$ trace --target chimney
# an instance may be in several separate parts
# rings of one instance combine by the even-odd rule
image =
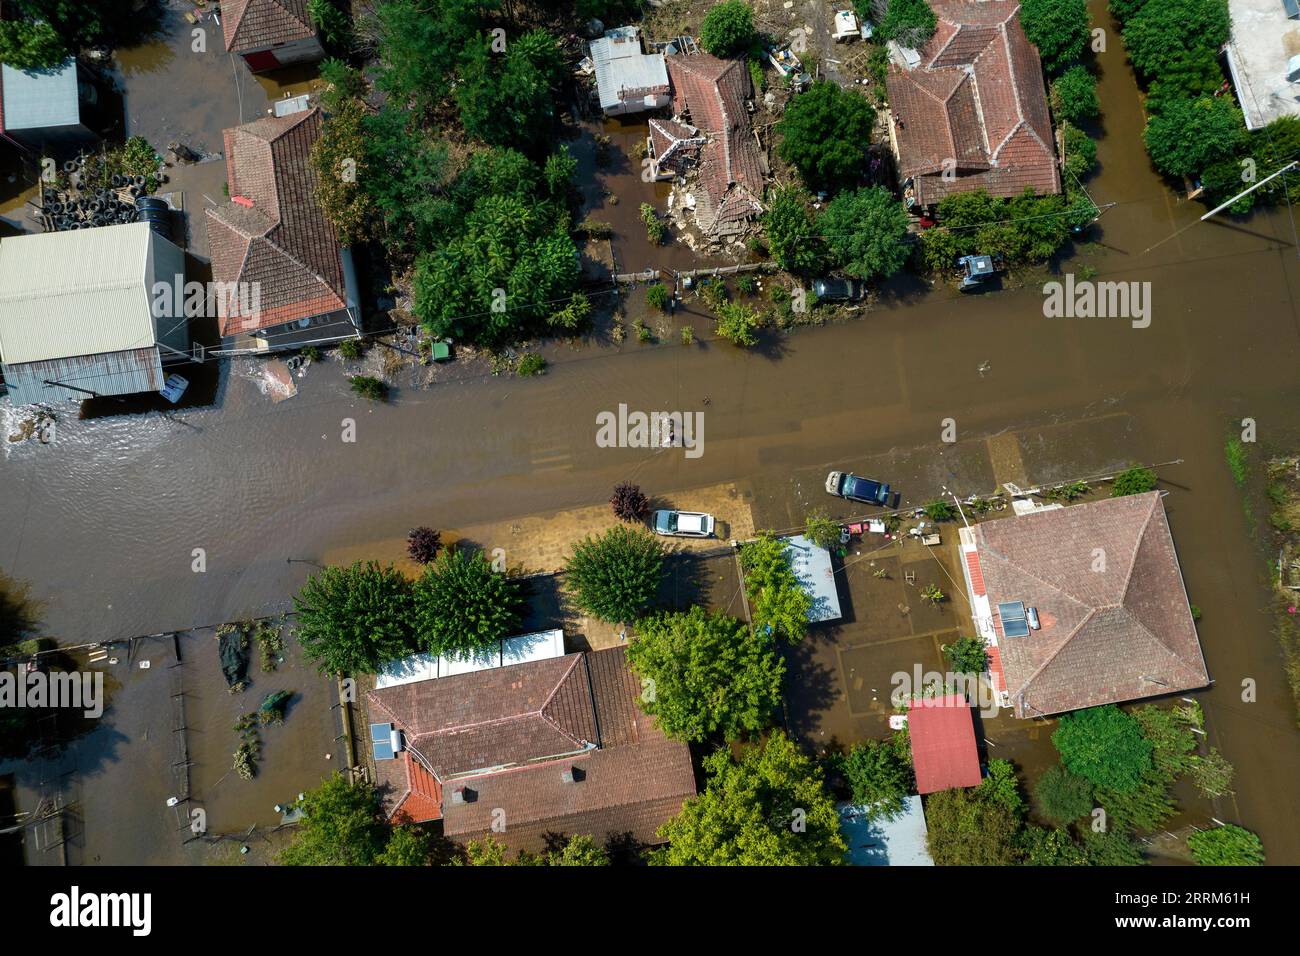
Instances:
[[[570,765],[563,770],[561,774],[561,779],[564,784],[572,784],[583,781],[585,775],[582,770],[575,766]]]

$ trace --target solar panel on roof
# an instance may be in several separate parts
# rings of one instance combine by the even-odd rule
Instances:
[[[997,605],[1004,635],[1008,637],[1023,637],[1029,634],[1029,627],[1023,602],[1017,601],[1002,602]]]
[[[370,730],[373,756],[375,760],[395,759],[395,750],[392,740],[392,723],[371,723]]]

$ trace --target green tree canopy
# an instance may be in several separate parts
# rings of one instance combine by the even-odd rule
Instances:
[[[717,736],[729,741],[767,726],[780,700],[785,664],[775,652],[770,637],[754,633],[743,621],[693,605],[687,612],[654,615],[640,623],[638,636],[626,653],[633,671],[643,680],[642,707],[668,736],[685,741],[701,741]]]
[[[1071,227],[1088,220],[1096,212],[1090,203],[1077,209],[1064,195],[1036,196],[1031,190],[1007,200],[992,198],[983,189],[950,194],[936,206],[941,227],[927,229],[922,235],[922,252],[926,264],[936,270],[952,270],[958,257],[973,254],[997,254],[1014,263],[1040,262],[1050,257],[1069,240]]]
[[[336,774],[326,779],[317,789],[306,792],[300,804],[304,817],[293,830],[291,842],[279,853],[279,862],[291,866],[368,866],[378,862],[386,846],[387,834],[381,819],[378,799],[373,786],[368,783],[353,783],[344,775]],[[404,836],[395,851],[395,857],[410,853]]]
[[[686,801],[680,813],[661,827],[658,835],[669,841],[667,846],[652,853],[651,862],[661,865],[792,865],[794,866],[843,864],[846,848],[839,831],[839,813],[825,788],[821,769],[782,732],[776,731],[762,744],[747,748],[737,760],[724,748],[705,758],[704,769],[709,778],[703,793]]]
[[[473,866],[610,866],[610,858],[606,849],[597,844],[590,835],[574,835],[567,838],[562,844],[541,853],[534,853],[524,850],[519,851],[512,859],[506,846],[490,835],[481,840],[470,840],[466,846],[465,864]]]
[[[0,62],[18,70],[44,70],[59,66],[70,54],[68,47],[52,26],[45,22],[16,21],[0,21]]]
[[[891,276],[905,265],[912,249],[908,240],[910,218],[904,206],[886,189],[878,186],[840,192],[827,206],[818,222],[818,230],[825,239],[831,258],[846,274],[866,280],[882,279]]]
[[[1080,866],[1088,864],[1084,850],[1076,844],[1068,831],[1061,828],[1048,829],[1035,826],[1028,826],[1019,835],[1016,842],[1023,856],[1021,862],[1028,866]]]
[[[544,156],[553,140],[553,130],[558,119],[555,94],[564,75],[564,59],[556,38],[545,30],[533,30],[507,42],[505,53],[492,52],[493,38],[486,36],[468,45],[463,61],[463,77],[455,92],[463,128],[467,134],[489,144],[515,147],[534,156]]]
[[[918,49],[933,35],[937,25],[935,15],[925,0],[856,0],[856,8],[861,16],[877,23],[875,36],[882,41],[894,40],[906,47]]]
[[[822,262],[822,247],[816,234],[817,230],[808,195],[801,187],[794,184],[774,187],[769,194],[767,208],[763,215],[762,222],[773,257],[782,268],[792,273],[807,276],[820,270]]]
[[[1089,20],[1086,0],[1022,0],[1019,15],[1026,37],[1038,48],[1044,68],[1050,75],[1059,73],[1082,58],[1089,36]]]
[[[1034,787],[1034,799],[1039,811],[1046,819],[1059,824],[1069,824],[1090,813],[1093,808],[1093,787],[1089,780],[1071,772],[1063,766],[1057,765],[1046,770]]]
[[[808,90],[791,100],[776,128],[781,138],[777,149],[782,158],[797,167],[809,188],[831,192],[854,185],[861,180],[865,166],[867,146],[872,140],[876,112],[863,95],[853,90],[846,90],[828,80],[812,84]]]
[[[931,794],[927,797],[925,811],[928,833],[927,840],[931,857],[940,866],[968,865],[999,866],[1013,865],[1019,861],[1020,853],[1017,843],[1021,823],[1006,807],[971,790],[951,789]]]
[[[466,219],[464,232],[444,245],[417,258],[413,280],[414,313],[436,338],[449,335],[476,344],[502,344],[520,336],[528,321],[548,315],[576,290],[579,271],[576,248],[567,230],[567,218],[548,204],[532,204],[512,196],[485,194],[479,199]]]
[[[852,747],[847,754],[835,758],[834,765],[849,785],[854,803],[865,805],[867,819],[893,819],[905,811],[904,798],[915,789],[910,752],[895,739],[883,740],[868,739]]]
[[[296,612],[295,634],[304,651],[322,672],[350,674],[375,673],[385,664],[411,653],[414,647],[412,623],[412,590],[410,581],[392,566],[381,566],[375,562],[358,562],[348,567],[327,567],[310,577],[294,601]]]
[[[1247,138],[1241,110],[1230,97],[1203,97],[1196,99],[1180,97],[1163,101],[1160,112],[1150,118],[1144,133],[1144,140],[1153,163],[1162,172],[1173,176],[1195,175],[1218,160],[1233,155]]]
[[[1011,761],[995,757],[988,762],[988,773],[974,790],[976,795],[997,805],[1008,811],[1014,818],[1021,819],[1025,812],[1025,801],[1017,772]]]
[[[375,862],[384,866],[400,866],[404,867],[427,866],[433,864],[432,838],[421,824],[392,827],[383,851],[377,857]]]
[[[1143,735],[1141,725],[1132,717],[1112,704],[1064,714],[1051,738],[1065,767],[1073,773],[1083,776],[1097,786],[1120,792],[1133,791],[1152,768],[1152,744]]]
[[[1236,825],[1229,824],[1212,829],[1196,832],[1189,837],[1187,842],[1197,863],[1204,866],[1254,866],[1263,865],[1265,858],[1262,843],[1257,835]]]
[[[1078,124],[1097,118],[1100,114],[1100,105],[1096,90],[1096,78],[1084,65],[1072,65],[1051,83],[1051,103],[1059,118],[1071,123]]]
[[[700,27],[700,43],[706,51],[720,58],[728,58],[746,52],[754,42],[755,37],[752,10],[743,0],[724,0],[713,6],[705,16]]]
[[[579,608],[606,622],[628,623],[640,617],[654,600],[663,576],[663,547],[659,540],[646,529],[619,525],[594,538],[589,536],[575,546],[565,570],[565,582]]]
[[[468,45],[483,32],[482,13],[496,8],[495,0],[385,0],[375,7],[372,28],[376,36],[378,63],[375,73],[376,85],[396,100],[400,109],[414,104],[418,111],[426,111],[449,95],[453,74]]]
[[[484,553],[465,549],[446,549],[425,570],[414,586],[414,617],[416,636],[422,648],[434,654],[467,655],[504,638],[519,624],[523,607],[521,583],[495,570]]]
[[[1157,78],[1169,72],[1182,69],[1187,57],[1199,50],[1217,51],[1228,39],[1230,24],[1227,0],[1148,0],[1123,27],[1124,45],[1135,68],[1148,79]]]
[[[758,532],[755,539],[740,546],[740,556],[745,588],[750,604],[751,620],[756,631],[782,637],[792,643],[802,640],[808,626],[808,615],[812,607],[812,598],[803,588],[793,571],[785,542],[770,532]]]

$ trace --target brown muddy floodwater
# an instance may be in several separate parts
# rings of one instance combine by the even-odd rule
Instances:
[[[82,420],[63,412],[52,444],[5,444],[0,467],[0,568],[33,587],[50,633],[66,641],[117,638],[283,610],[312,567],[297,561],[400,537],[417,523],[449,529],[604,501],[613,483],[631,477],[653,494],[732,481],[746,483],[754,496],[755,524],[789,527],[813,506],[827,506],[821,483],[828,466],[883,470],[910,502],[926,501],[946,485],[961,493],[986,492],[1002,480],[1050,481],[1099,474],[1131,462],[1184,462],[1163,472],[1171,523],[1191,599],[1205,612],[1200,631],[1215,686],[1196,695],[1206,709],[1210,739],[1237,767],[1236,794],[1216,806],[1216,815],[1259,831],[1272,862],[1300,864],[1293,796],[1300,784],[1300,738],[1271,623],[1265,547],[1248,526],[1222,454],[1229,424],[1254,417],[1263,444],[1300,448],[1300,318],[1295,305],[1300,269],[1287,210],[1198,224],[1203,207],[1180,200],[1150,169],[1142,150],[1139,96],[1114,30],[1100,59],[1105,137],[1099,147],[1102,170],[1088,185],[1098,204],[1113,203],[1068,268],[1093,267],[1101,279],[1150,283],[1151,326],[1136,329],[1125,319],[1045,319],[1041,280],[976,298],[902,282],[861,321],[801,331],[748,352],[717,342],[547,348],[549,372],[538,379],[484,378],[418,391],[398,389],[389,405],[370,405],[352,396],[337,363],[314,365],[294,399],[273,405],[256,390],[240,360],[224,369],[213,406],[177,413]],[[633,409],[704,412],[704,454],[691,460],[676,451],[597,448],[595,416],[621,403]],[[943,418],[957,420],[958,444],[940,442]],[[1258,702],[1244,704],[1240,689],[1246,679],[1258,683]],[[206,549],[207,572],[192,571],[194,548]],[[356,443],[340,440],[347,419],[356,420]],[[619,203],[618,218],[641,202],[637,192]],[[618,219],[630,245],[635,224]]]

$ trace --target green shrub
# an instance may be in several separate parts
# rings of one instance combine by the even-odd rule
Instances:
[[[727,303],[717,310],[718,314],[716,330],[719,335],[738,346],[749,347],[758,343],[757,331],[763,324],[763,317],[754,309],[738,303]]]
[[[382,401],[386,399],[389,387],[381,380],[372,376],[357,375],[349,377],[349,383],[352,391],[362,397],[374,401]]]
[[[1120,497],[1133,494],[1140,494],[1155,490],[1157,483],[1157,475],[1153,470],[1138,466],[1134,466],[1116,475],[1112,485],[1111,497]]]
[[[1060,764],[1048,769],[1040,778],[1034,788],[1034,799],[1043,817],[1057,824],[1066,825],[1090,813],[1094,805],[1092,784],[1084,777],[1072,773]]]
[[[1243,828],[1229,824],[1214,829],[1196,832],[1188,838],[1188,845],[1198,864],[1208,866],[1252,866],[1263,865],[1265,858],[1262,843],[1257,835]]]
[[[364,349],[362,341],[356,338],[349,338],[340,342],[338,347],[341,357],[345,359],[352,360],[358,359],[362,356]]]
[[[664,245],[668,235],[667,228],[652,205],[643,202],[640,207],[640,216],[647,229],[647,237],[653,245]]]
[[[1098,118],[1101,112],[1096,90],[1096,78],[1084,65],[1076,65],[1069,68],[1051,84],[1050,91],[1051,104],[1058,117],[1070,123],[1077,124]]]
[[[741,0],[725,0],[711,8],[702,21],[699,37],[701,46],[708,52],[720,58],[728,58],[748,49],[754,42],[754,30],[752,9]]]
[[[665,286],[661,283],[655,283],[648,286],[646,290],[646,299],[648,305],[662,312],[666,311],[670,300],[670,294]]]
[[[539,354],[534,352],[522,354],[515,370],[519,376],[525,377],[543,374],[548,364],[545,358]]]
[[[924,505],[923,509],[928,518],[936,522],[953,520],[958,515],[955,506],[946,499],[940,498],[931,501]]]

